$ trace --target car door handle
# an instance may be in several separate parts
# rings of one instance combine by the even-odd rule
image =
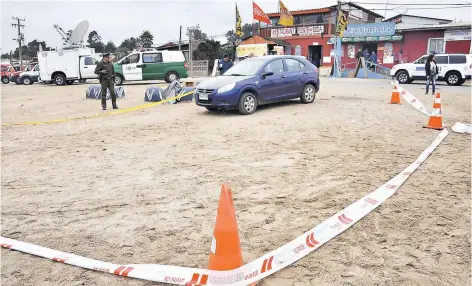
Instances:
[[[282,75],[281,78],[286,78],[286,76],[284,75]]]
[[[86,65],[84,68],[88,68]]]
[[[137,67],[146,67],[146,65],[144,64],[140,65],[135,66]]]
[[[305,72],[302,73],[305,74],[305,75],[309,73],[305,71]]]

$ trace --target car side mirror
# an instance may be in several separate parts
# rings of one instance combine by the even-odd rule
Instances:
[[[274,72],[269,71],[271,72],[266,72],[262,74],[262,78],[265,79],[266,77],[274,75]]]

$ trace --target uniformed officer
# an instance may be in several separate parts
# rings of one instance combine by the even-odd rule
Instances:
[[[102,110],[106,110],[106,97],[107,89],[109,89],[112,102],[113,109],[118,109],[116,102],[116,97],[114,89],[114,82],[115,74],[114,70],[113,65],[110,61],[110,53],[103,53],[103,60],[96,65],[95,74],[99,74],[99,79],[101,86],[101,100]]]

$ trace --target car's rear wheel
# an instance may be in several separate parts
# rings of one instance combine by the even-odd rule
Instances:
[[[316,91],[314,86],[310,84],[307,84],[304,89],[302,94],[300,98],[302,102],[306,104],[311,103],[315,100],[316,95]]]
[[[119,75],[121,74],[116,74],[114,79],[115,85],[119,86],[123,84],[123,76]]]
[[[22,84],[19,78],[20,77],[15,77],[14,80],[15,84],[19,85]]]
[[[10,82],[9,78],[5,76],[6,77],[2,77],[1,80],[3,84],[8,84]]]
[[[179,80],[179,75],[175,72],[170,72],[168,73],[167,74],[165,80],[168,83],[170,83],[176,80]]]
[[[447,75],[446,80],[447,84],[452,86],[461,85],[459,84],[461,81],[461,75],[459,73],[455,72],[452,72]]]
[[[256,96],[252,93],[251,92],[247,92],[243,94],[242,95],[239,102],[238,110],[240,114],[247,115],[251,114],[255,112],[257,108],[257,100]]]
[[[59,85],[64,85],[66,84],[66,80],[65,76],[61,74],[58,74],[54,76],[54,81],[56,85],[61,86]]]
[[[408,73],[405,71],[401,71],[397,73],[396,77],[399,83],[402,84],[406,84],[410,82],[410,79]]]

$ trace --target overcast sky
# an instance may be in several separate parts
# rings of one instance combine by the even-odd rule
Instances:
[[[144,30],[149,30],[154,36],[154,44],[178,40],[179,32],[179,25],[183,26],[183,37],[186,38],[185,33],[186,27],[198,24],[209,36],[222,35],[227,31],[234,28],[235,3],[237,3],[244,23],[252,21],[252,1],[242,0],[235,1],[217,0],[206,0],[166,1],[162,0],[146,1],[85,1],[19,1],[9,1],[1,0],[1,42],[2,54],[17,47],[17,43],[11,39],[16,38],[16,31],[11,25],[12,21],[11,17],[15,16],[26,19],[24,32],[26,43],[36,39],[45,41],[49,46],[60,47],[62,42],[60,35],[54,30],[53,25],[57,24],[65,30],[73,29],[81,20],[88,20],[90,24],[89,32],[94,29],[101,35],[104,42],[111,40],[118,46],[124,39],[132,36],[137,37]],[[408,14],[453,19],[469,22],[471,13],[470,8],[444,10],[408,10]],[[336,4],[336,0],[283,0],[284,4],[291,10],[308,9],[328,6]],[[470,3],[470,0],[426,0],[389,0],[390,3]],[[277,12],[278,0],[257,0],[256,2],[266,13]],[[360,4],[370,9],[385,8],[385,5]],[[352,2],[385,2],[387,0],[358,0]],[[396,15],[395,11],[387,11],[387,17]],[[406,9],[400,8],[397,12],[404,13]],[[374,11],[382,15],[385,11]]]

